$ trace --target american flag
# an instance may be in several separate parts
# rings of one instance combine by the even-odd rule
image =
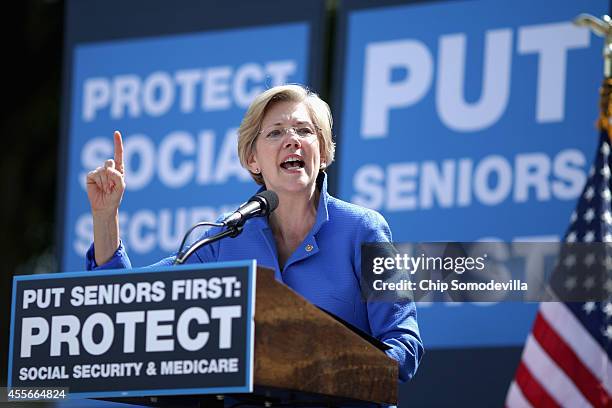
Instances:
[[[552,291],[560,298],[566,299],[558,290],[569,292],[575,289],[588,290],[595,282],[603,287],[601,301],[565,302],[545,302],[540,305],[532,330],[527,339],[520,362],[506,397],[507,408],[535,407],[612,407],[612,302],[609,296],[612,292],[612,280],[610,276],[612,256],[606,255],[601,261],[605,272],[597,281],[587,274],[564,275],[563,288],[552,286]],[[612,242],[612,205],[611,180],[612,158],[607,126],[603,128],[595,160],[582,194],[570,220],[571,224],[563,241],[570,243]],[[608,99],[612,82],[606,81],[601,95]],[[612,248],[609,244],[598,244],[605,247]]]

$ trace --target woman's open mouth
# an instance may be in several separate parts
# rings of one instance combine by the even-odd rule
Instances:
[[[287,170],[295,170],[303,168],[305,165],[304,161],[294,157],[295,158],[289,158],[284,161],[281,163],[281,167]]]

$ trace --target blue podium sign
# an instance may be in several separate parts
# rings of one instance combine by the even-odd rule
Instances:
[[[94,398],[223,393],[244,393],[253,391],[254,320],[256,260],[209,264],[129,270],[111,270],[14,277],[13,288],[8,387],[67,388],[71,398]]]

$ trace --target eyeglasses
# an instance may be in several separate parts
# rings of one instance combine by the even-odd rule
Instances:
[[[286,134],[292,132],[299,138],[304,140],[314,138],[317,136],[316,129],[321,130],[316,126],[308,123],[304,123],[296,126],[286,127],[272,127],[261,130],[258,134],[264,136],[265,140],[274,141],[280,140]]]

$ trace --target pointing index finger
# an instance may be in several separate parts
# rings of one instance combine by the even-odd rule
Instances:
[[[123,159],[123,146],[121,133],[118,131],[114,131],[114,157],[115,167],[120,173],[124,174]]]

